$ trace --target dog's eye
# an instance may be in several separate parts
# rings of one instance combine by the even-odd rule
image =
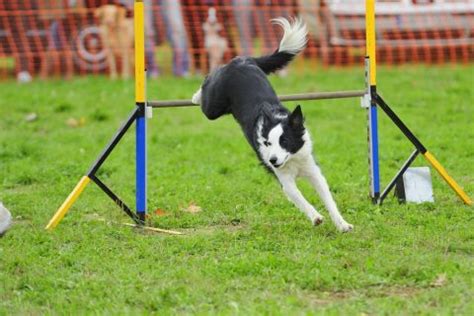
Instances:
[[[288,144],[288,140],[285,138],[280,138],[280,143],[282,146],[286,146]]]
[[[264,146],[268,146],[267,147],[272,145],[270,142],[266,141],[263,142]]]

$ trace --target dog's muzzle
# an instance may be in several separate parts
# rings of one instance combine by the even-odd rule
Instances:
[[[278,168],[283,164],[278,164],[278,159],[275,157],[271,157],[269,161],[273,167]]]

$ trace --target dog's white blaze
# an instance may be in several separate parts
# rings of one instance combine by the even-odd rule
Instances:
[[[306,24],[304,23],[302,19],[296,19],[290,23],[286,18],[280,17],[272,20],[273,23],[278,25],[283,28],[284,34],[279,45],[279,52],[286,52],[295,55],[302,51],[305,47],[307,43],[307,33],[308,33]]]
[[[290,156],[290,153],[283,148],[281,146],[279,141],[281,136],[283,133],[283,128],[281,124],[277,125],[271,129],[268,135],[268,139],[265,139],[262,134],[263,124],[263,120],[259,120],[257,128],[257,140],[259,144],[258,149],[265,164],[272,168],[273,166],[270,162],[271,158],[276,158],[276,165],[284,165]]]
[[[268,141],[271,145],[268,146],[270,154],[268,159],[276,158],[277,160],[276,164],[281,165],[285,163],[288,158],[290,153],[280,146],[280,138],[283,134],[283,128],[281,124],[278,124],[269,132]]]

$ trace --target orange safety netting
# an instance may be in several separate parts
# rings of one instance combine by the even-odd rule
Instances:
[[[146,58],[149,75],[156,75],[161,72],[172,72],[183,77],[189,73],[206,73],[213,61],[224,62],[236,55],[257,55],[271,52],[276,49],[281,34],[279,29],[269,23],[272,18],[298,16],[305,20],[310,32],[308,48],[304,52],[305,58],[317,60],[326,65],[362,65],[365,52],[365,9],[363,0],[173,0],[145,0],[146,14]],[[128,17],[133,17],[133,0],[114,1],[100,0],[0,0],[0,78],[14,77],[21,73],[43,77],[62,75],[67,77],[77,74],[110,73],[107,49],[101,34],[101,26],[104,22],[95,11],[103,5],[112,4],[124,8]],[[471,62],[474,58],[474,4],[472,0],[378,0],[376,24],[378,62],[392,64],[411,62],[438,63],[453,62]],[[211,8],[215,9],[215,24],[212,19],[213,13]],[[125,58],[119,51],[117,59]]]

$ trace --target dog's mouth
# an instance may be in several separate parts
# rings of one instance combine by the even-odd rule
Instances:
[[[279,164],[275,163],[276,164],[272,164],[273,167],[277,169],[285,165],[288,160],[288,156],[286,156],[283,160],[283,162]]]

